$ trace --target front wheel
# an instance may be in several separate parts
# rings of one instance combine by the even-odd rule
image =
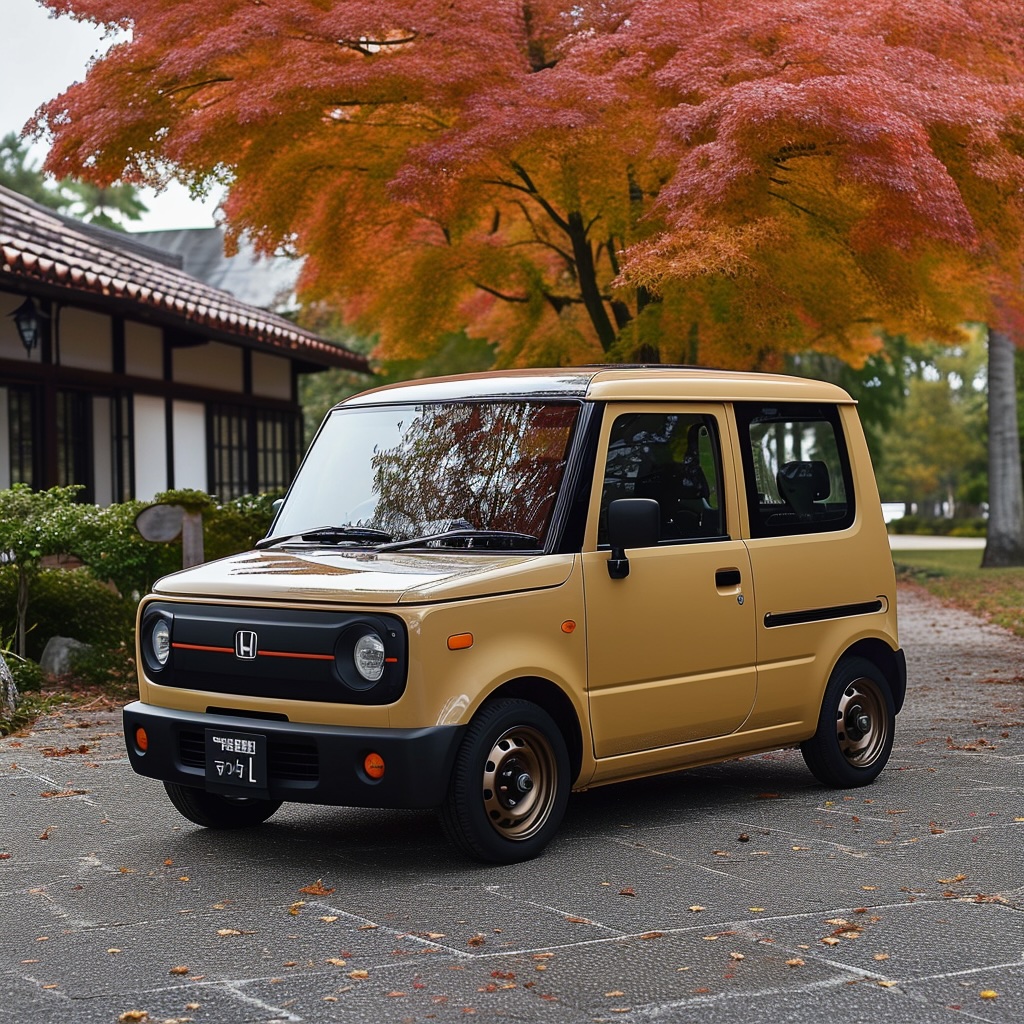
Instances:
[[[894,740],[895,708],[890,685],[878,666],[864,658],[852,657],[839,662],[826,688],[816,733],[800,746],[807,767],[821,783],[834,787],[852,787],[866,785],[875,779],[888,761]]]
[[[457,754],[446,800],[441,809],[441,820],[450,839],[467,854],[484,862],[511,863],[537,857],[555,833],[565,812],[570,788],[568,755],[564,738],[553,720],[541,707],[520,699],[499,699],[485,705],[472,720]]]
[[[171,802],[182,815],[196,824],[204,827],[226,829],[236,829],[254,826],[262,823],[278,810],[282,801],[243,797],[230,797],[209,793],[201,789],[165,782],[164,787]]]

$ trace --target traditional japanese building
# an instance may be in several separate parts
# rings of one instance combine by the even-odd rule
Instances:
[[[180,257],[152,248],[127,235],[76,222],[0,186],[0,489],[22,481],[37,489],[76,483],[84,485],[83,498],[101,504],[135,498],[146,500],[169,488],[194,488],[225,498],[287,486],[302,454],[302,425],[297,386],[299,375],[337,367],[368,374],[365,358],[299,327],[287,319],[244,302],[183,272]]]

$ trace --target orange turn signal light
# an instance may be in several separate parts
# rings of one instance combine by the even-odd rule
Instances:
[[[473,646],[474,638],[472,633],[463,633],[450,636],[447,641],[447,646],[449,650],[460,650],[467,649]]]
[[[378,779],[382,778],[385,772],[385,765],[382,757],[374,752],[370,752],[364,759],[364,770],[371,779]]]
[[[138,726],[134,733],[136,747],[140,752],[145,753],[148,749],[148,736],[144,727]]]
[[[561,625],[561,631],[566,634],[570,634],[574,632],[576,628],[576,622],[570,619],[562,622]]]

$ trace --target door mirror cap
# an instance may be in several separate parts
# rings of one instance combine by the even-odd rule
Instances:
[[[660,506],[657,501],[647,498],[625,498],[612,501],[608,510],[608,534],[611,547],[611,557],[608,564],[609,574],[613,579],[625,578],[629,573],[629,564],[625,552],[627,548],[639,548],[656,546],[660,538],[661,521]]]

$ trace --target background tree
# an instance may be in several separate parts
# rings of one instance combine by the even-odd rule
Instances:
[[[28,144],[12,132],[0,139],[0,183],[36,202],[65,214],[114,230],[125,231],[124,221],[138,221],[147,210],[133,185],[124,184],[102,187],[89,183],[68,178],[58,181],[48,177],[31,157]]]
[[[268,251],[283,243],[308,256],[301,285],[306,295],[336,305],[359,332],[380,337],[380,352],[396,359],[427,354],[455,329],[494,341],[503,364],[642,357],[753,367],[776,366],[782,353],[810,348],[858,363],[879,347],[878,330],[952,340],[963,320],[988,321],[1001,336],[1022,338],[1020,279],[1024,169],[1024,7],[1016,0],[779,0],[586,0],[570,5],[552,0],[280,1],[44,0],[52,9],[132,29],[80,82],[45,107],[37,124],[55,136],[48,167],[58,174],[87,172],[97,182],[161,183],[173,175],[198,190],[215,181],[229,184],[228,221]],[[998,423],[1007,411],[991,373]]]
[[[984,331],[978,331],[968,344],[953,347],[928,346],[905,352],[901,362],[907,395],[880,438],[881,457],[875,461],[879,487],[886,499],[915,505],[920,518],[978,516],[985,497],[986,435],[985,397],[986,359]]]
[[[47,179],[37,165],[31,160],[28,144],[11,131],[0,139],[0,184],[17,192],[36,202],[54,209],[60,209],[67,201],[55,183]]]

